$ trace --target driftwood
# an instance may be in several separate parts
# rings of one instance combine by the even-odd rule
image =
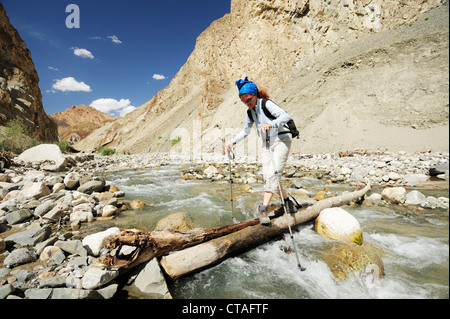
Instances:
[[[200,243],[238,231],[246,227],[257,224],[259,220],[252,220],[233,225],[222,226],[211,228],[200,228],[187,231],[171,231],[171,230],[147,232],[135,229],[129,229],[123,230],[120,234],[109,239],[104,247],[117,251],[114,255],[108,254],[99,262],[109,267],[114,268],[122,267],[127,268],[131,268],[149,260],[155,257],[159,257],[168,253],[186,248]],[[137,247],[131,255],[122,257],[118,257],[121,247],[125,245]]]
[[[272,219],[271,226],[262,226],[257,219],[240,223],[233,225],[202,229],[196,229],[188,231],[174,231],[144,232],[134,229],[122,231],[119,235],[112,238],[107,244],[107,248],[117,248],[118,252],[123,244],[138,247],[132,255],[120,259],[117,252],[114,256],[108,254],[101,262],[110,267],[133,267],[154,257],[162,257],[160,264],[168,275],[174,280],[199,271],[217,264],[227,258],[235,256],[274,239],[288,230],[288,224],[285,216]],[[288,216],[291,226],[294,228],[317,217],[322,210],[326,208],[346,205],[359,200],[369,191],[371,184],[367,184],[363,189],[331,198],[321,200],[308,207]]]

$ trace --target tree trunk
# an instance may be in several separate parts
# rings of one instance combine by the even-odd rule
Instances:
[[[187,231],[171,231],[171,230],[147,232],[135,229],[128,229],[124,230],[118,235],[108,240],[105,247],[117,251],[113,254],[108,254],[99,262],[109,267],[114,268],[120,267],[129,268],[136,266],[149,260],[155,257],[159,257],[168,253],[179,250],[219,237],[226,235],[252,225],[258,224],[258,220],[251,220],[242,223],[211,228],[195,229]],[[123,245],[136,247],[136,249],[131,255],[118,257],[121,249]]]
[[[123,230],[119,235],[114,237],[107,243],[106,247],[112,249],[117,248],[115,254],[109,254],[100,262],[109,267],[123,267],[128,268],[136,266],[155,257],[165,256],[161,259],[161,265],[165,271],[173,280],[217,264],[225,259],[245,252],[257,246],[270,241],[288,230],[288,225],[286,215],[272,219],[270,226],[262,226],[257,219],[232,225],[186,231],[173,231],[145,232],[134,229]],[[370,183],[364,189],[335,197],[322,200],[305,209],[300,209],[294,214],[288,216],[291,227],[298,226],[318,216],[321,211],[326,208],[345,205],[357,201],[365,195],[370,189]],[[118,257],[122,245],[133,246],[137,248],[130,256]]]

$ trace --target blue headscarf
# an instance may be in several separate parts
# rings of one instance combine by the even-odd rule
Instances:
[[[236,86],[237,86],[239,91],[239,95],[247,93],[249,94],[256,95],[258,94],[258,89],[255,83],[251,81],[248,80],[248,76],[247,78],[246,76],[244,80],[241,79],[235,82]]]

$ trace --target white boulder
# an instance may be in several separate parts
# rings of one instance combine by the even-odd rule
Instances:
[[[392,204],[402,204],[405,202],[406,198],[406,189],[402,187],[393,187],[391,188],[386,188],[383,190],[381,195],[384,200]]]
[[[42,166],[41,169],[52,171],[60,171],[64,169],[66,165],[66,158],[62,153],[58,145],[54,144],[42,144],[28,149],[19,155],[18,160],[27,163],[45,162],[45,160],[54,164],[47,164]]]
[[[117,227],[112,227],[102,232],[96,233],[85,237],[82,242],[83,246],[84,247],[94,256],[99,256],[101,250],[109,238],[120,234],[120,229]]]
[[[315,228],[318,233],[323,236],[331,239],[354,243],[361,245],[363,241],[362,229],[359,223],[350,213],[339,207],[335,207],[333,208],[328,208],[321,211],[315,222]]]

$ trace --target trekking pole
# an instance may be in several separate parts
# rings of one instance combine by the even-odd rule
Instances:
[[[235,157],[231,149],[227,149],[228,156],[229,162],[229,171],[230,177],[229,175],[230,189],[230,198],[232,213],[232,219],[233,223],[237,223],[237,221],[234,215],[234,211],[233,194],[233,182],[231,170],[231,160],[234,160]]]
[[[285,214],[288,227],[291,239],[297,262],[298,268],[302,271],[307,270],[301,266],[298,254],[293,235],[290,222],[285,203],[284,198],[282,194],[280,179],[280,176],[275,166],[275,164],[272,152],[270,148],[270,138],[269,131],[265,131],[266,137],[266,148],[268,151],[270,156],[270,160],[272,164],[274,172],[274,173],[277,177],[278,185],[280,196],[284,210],[284,214]]]

